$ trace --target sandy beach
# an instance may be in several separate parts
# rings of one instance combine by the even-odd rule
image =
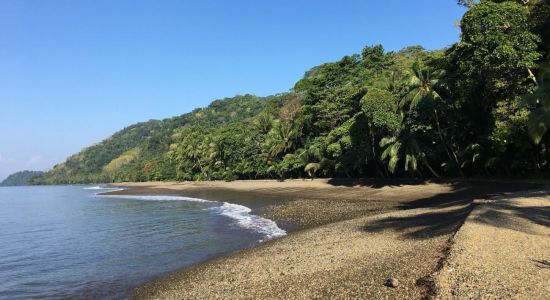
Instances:
[[[228,256],[215,259],[181,270],[136,289],[132,297],[136,299],[274,299],[286,298],[299,299],[324,298],[415,299],[439,297],[443,298],[487,298],[471,291],[486,283],[495,290],[488,298],[512,298],[519,293],[536,299],[548,292],[542,286],[535,288],[513,288],[515,277],[501,277],[509,281],[505,294],[492,282],[493,278],[481,271],[472,275],[471,270],[483,270],[480,265],[487,268],[489,272],[506,261],[493,259],[494,266],[485,264],[497,255],[500,245],[488,236],[509,236],[501,230],[511,230],[518,235],[516,248],[508,250],[509,259],[526,265],[530,264],[522,253],[514,254],[514,250],[522,244],[524,238],[538,245],[527,256],[535,261],[528,268],[538,271],[532,277],[526,276],[520,284],[550,279],[550,270],[544,268],[544,259],[550,259],[548,251],[548,206],[549,200],[537,193],[540,218],[532,220],[513,213],[517,207],[532,207],[529,203],[507,200],[513,198],[532,199],[519,191],[540,189],[540,185],[522,183],[491,181],[465,181],[431,182],[408,180],[315,180],[208,182],[166,183],[127,183],[118,185],[130,189],[116,193],[135,194],[179,194],[190,196],[238,198],[243,195],[246,200],[267,199],[272,204],[264,205],[259,213],[280,222],[296,224],[298,229],[286,236]],[[510,229],[483,221],[489,214],[481,210],[499,210],[512,217],[503,221],[524,230]],[[395,289],[384,285],[387,278],[398,278],[399,284]],[[496,205],[505,201],[513,201],[504,208],[492,208],[486,205]]]
[[[441,299],[550,299],[550,191],[540,191],[515,193],[484,201],[475,201],[474,209],[456,235],[448,257],[443,267],[435,276]]]

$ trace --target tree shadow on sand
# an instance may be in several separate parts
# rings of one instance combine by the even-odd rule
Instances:
[[[490,225],[495,227],[504,228],[531,234],[534,233],[530,228],[529,223],[533,223],[543,226],[550,227],[550,206],[528,206],[524,207],[520,206],[516,206],[507,202],[501,203],[493,203],[490,209],[483,212],[474,218],[474,221],[483,224]]]
[[[366,231],[371,232],[378,232],[383,230],[390,229],[403,233],[404,237],[415,239],[425,239],[450,234],[456,230],[461,225],[472,209],[472,205],[463,205],[454,209],[435,212],[420,213],[415,215],[404,217],[388,217],[366,225],[362,228]]]
[[[358,186],[374,188],[393,187],[400,187],[406,185],[422,185],[432,181],[430,181],[424,179],[414,178],[370,178],[332,178],[328,180],[328,184],[335,186],[350,187],[356,187]]]
[[[540,268],[546,268],[550,269],[550,261],[546,260],[534,260],[532,259],[536,266]]]
[[[541,185],[526,183],[507,183],[505,184],[497,182],[467,182],[457,181],[450,183],[451,188],[450,192],[438,194],[430,197],[409,201],[405,201],[400,205],[399,209],[432,208],[442,208],[468,204],[477,199],[487,199],[507,193],[511,193],[538,187]]]
[[[377,232],[388,229],[394,230],[402,233],[406,238],[421,239],[430,238],[453,233],[460,227],[475,205],[473,201],[477,199],[488,199],[496,196],[528,189],[540,186],[538,185],[519,183],[510,183],[504,184],[496,182],[457,182],[451,183],[451,192],[438,194],[430,197],[409,201],[404,201],[399,205],[399,209],[406,210],[421,208],[433,208],[433,211],[419,213],[403,217],[389,217],[364,225],[363,230],[370,232]],[[540,216],[539,208],[525,208],[519,212],[526,217],[534,218],[538,218],[538,222],[545,222],[549,221],[543,216]]]

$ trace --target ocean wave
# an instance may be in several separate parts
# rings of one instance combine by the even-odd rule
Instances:
[[[231,218],[237,221],[238,225],[244,228],[251,229],[266,236],[266,239],[260,241],[270,240],[276,238],[281,237],[286,235],[286,231],[278,227],[274,221],[256,215],[250,214],[251,209],[245,206],[224,202],[221,206],[213,207],[208,210],[214,211],[214,212]]]
[[[104,197],[119,198],[126,199],[130,199],[150,201],[180,201],[199,202],[212,203],[216,201],[205,200],[205,199],[194,198],[182,196],[170,196],[164,195],[166,196],[158,195],[99,195],[97,196]]]
[[[274,221],[256,215],[250,214],[252,210],[245,206],[224,202],[223,205],[211,207],[207,209],[221,215],[229,217],[236,220],[237,225],[243,228],[253,230],[265,236],[260,242],[280,237],[286,235],[286,231],[278,227]],[[149,201],[184,201],[210,203],[219,203],[218,201],[214,201],[196,198],[181,196],[159,195],[96,195],[102,197],[130,199]]]
[[[92,186],[94,187],[89,187],[83,188],[86,190],[124,190],[121,188],[117,188],[102,186]]]

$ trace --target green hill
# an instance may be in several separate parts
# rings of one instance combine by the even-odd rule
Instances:
[[[91,146],[70,157],[63,163],[57,165],[44,176],[35,180],[34,184],[86,183],[154,179],[164,179],[173,178],[175,171],[174,166],[165,161],[165,156],[170,146],[178,140],[178,131],[192,126],[213,127],[236,122],[253,116],[266,107],[266,99],[248,95],[214,101],[207,108],[197,109],[192,112],[176,117],[163,120],[152,120],[127,127],[101,142]],[[142,173],[145,167],[151,172],[151,176]]]
[[[0,186],[19,186],[28,185],[30,180],[35,177],[44,175],[46,173],[39,171],[19,171],[21,172],[17,172],[10,175],[0,183]]]
[[[197,180],[253,178],[281,178],[315,176],[339,177],[392,176],[409,176],[530,175],[550,171],[550,137],[546,132],[550,125],[550,80],[549,53],[550,3],[546,1],[486,1],[476,4],[463,0],[470,8],[461,21],[461,41],[439,51],[427,51],[419,46],[408,47],[398,52],[385,52],[382,46],[365,47],[360,53],[344,56],[341,60],[313,67],[288,93],[262,98],[248,95],[214,101],[210,106],[171,119],[150,121],[129,126],[98,144],[82,150],[32,182],[38,184],[158,180]]]

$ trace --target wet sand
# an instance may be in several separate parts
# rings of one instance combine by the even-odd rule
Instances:
[[[502,194],[537,187],[531,184],[489,181],[473,181],[433,182],[393,180],[386,181],[372,180],[355,181],[337,180],[292,180],[288,181],[255,181],[180,183],[132,183],[119,185],[132,188],[118,193],[159,194],[174,193],[188,196],[231,197],[237,199],[240,195],[252,202],[256,199],[268,199],[273,204],[262,206],[261,213],[278,221],[298,224],[300,229],[280,239],[264,243],[255,248],[243,250],[230,256],[215,259],[177,272],[136,289],[133,297],[137,299],[258,299],[364,298],[410,299],[434,296],[438,291],[436,276],[446,261],[455,234],[474,207],[473,202],[492,198]],[[400,283],[397,288],[386,287],[383,282],[390,277],[396,277]]]

